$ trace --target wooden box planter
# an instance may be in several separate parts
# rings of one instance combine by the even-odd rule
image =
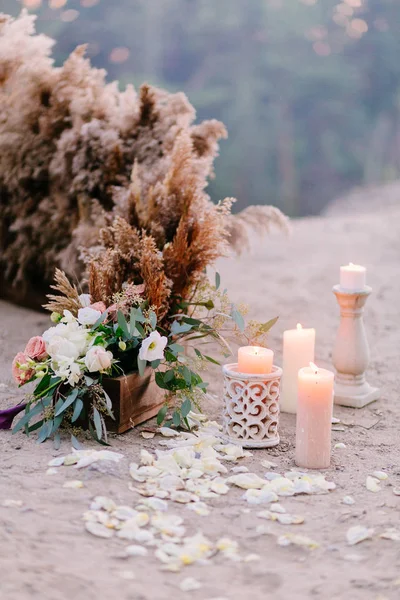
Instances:
[[[147,368],[143,377],[136,372],[123,376],[103,379],[103,386],[112,401],[112,406],[115,419],[107,418],[106,423],[108,431],[122,433],[141,423],[153,417],[155,417],[163,405],[165,400],[165,395],[163,390],[156,385],[154,378],[154,372],[151,368]]]

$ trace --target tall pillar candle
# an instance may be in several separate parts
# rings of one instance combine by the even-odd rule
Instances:
[[[295,414],[297,409],[298,385],[298,373],[301,368],[309,365],[309,363],[314,361],[315,341],[315,329],[309,328],[304,330],[299,323],[296,329],[285,331],[283,335],[283,370],[280,399],[280,411]]]
[[[321,369],[312,363],[309,367],[300,369],[298,377],[298,401],[296,427],[296,446],[295,457],[296,465],[305,468],[320,469],[329,467],[331,455],[331,426],[333,406],[333,395],[334,373],[325,369]]]

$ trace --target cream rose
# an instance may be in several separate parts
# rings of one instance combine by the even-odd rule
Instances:
[[[111,366],[113,357],[112,353],[101,346],[92,346],[88,351],[85,358],[85,364],[89,372],[93,372],[98,371],[102,372],[108,370]]]

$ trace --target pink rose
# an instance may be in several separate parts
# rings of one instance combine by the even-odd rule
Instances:
[[[12,374],[16,382],[21,385],[25,383],[34,375],[35,371],[27,366],[27,362],[29,358],[25,353],[19,352],[15,357],[12,364]]]
[[[43,359],[47,356],[46,347],[44,339],[40,336],[35,336],[30,339],[27,344],[24,353],[28,356],[33,359],[37,359],[39,361]]]
[[[90,309],[91,308],[98,311],[102,313],[106,310],[106,306],[104,302],[100,301],[90,305]]]

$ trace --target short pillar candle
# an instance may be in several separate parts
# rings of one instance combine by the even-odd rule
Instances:
[[[310,328],[306,329],[299,324],[296,329],[284,331],[283,338],[283,372],[281,385],[280,404],[280,411],[295,414],[297,411],[298,387],[298,374],[300,369],[307,366],[314,361],[315,339],[315,329]]]
[[[334,373],[328,370],[319,368],[311,363],[309,367],[300,369],[298,377],[298,401],[296,427],[296,448],[295,457],[296,465],[304,468],[321,469],[329,467],[331,455],[331,426],[333,407],[333,395]]]
[[[364,289],[366,285],[366,268],[362,266],[349,263],[349,265],[343,266],[340,267],[340,285],[344,290],[351,291],[359,291]]]
[[[254,346],[245,346],[238,349],[238,366],[237,368],[239,372],[249,374],[269,374],[272,370],[274,354],[273,351],[267,348]]]

